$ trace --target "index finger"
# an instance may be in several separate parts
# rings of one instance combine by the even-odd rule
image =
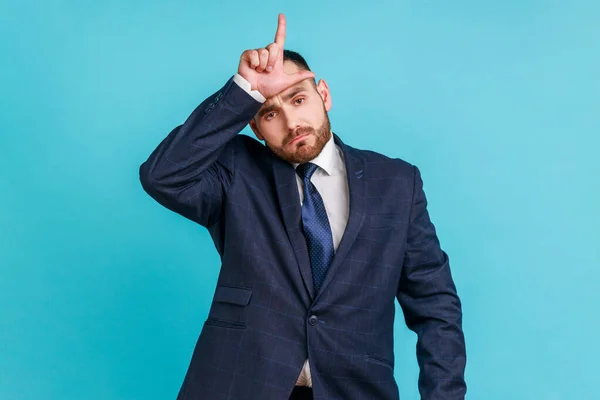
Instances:
[[[284,48],[284,44],[286,35],[286,20],[284,14],[280,13],[278,17],[278,24],[277,31],[275,37],[275,43],[282,49]]]

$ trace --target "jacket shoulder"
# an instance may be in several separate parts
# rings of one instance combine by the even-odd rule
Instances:
[[[377,170],[387,171],[391,170],[395,173],[402,175],[406,174],[413,175],[416,167],[415,165],[401,158],[394,158],[378,152],[370,150],[357,149],[353,148],[354,154],[360,155],[365,161],[366,167],[370,169]]]
[[[263,154],[267,152],[265,145],[256,139],[248,135],[244,134],[238,134],[235,140],[235,149],[239,156],[252,158]]]

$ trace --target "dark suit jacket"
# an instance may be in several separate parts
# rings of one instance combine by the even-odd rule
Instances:
[[[348,224],[319,293],[315,293],[307,248],[301,225],[301,207],[293,166],[277,157],[259,141],[239,133],[262,106],[230,79],[223,87],[197,107],[187,120],[168,135],[140,167],[140,178],[144,190],[162,205],[207,228],[221,257],[222,263],[214,297],[178,396],[179,400],[220,399],[277,400],[288,399],[305,360],[309,357],[315,399],[329,400],[368,399],[394,400],[400,398],[394,376],[393,329],[396,297],[402,308],[407,326],[418,334],[417,357],[420,368],[419,389],[423,399],[462,399],[466,390],[464,379],[465,347],[461,325],[462,313],[446,254],[440,247],[434,226],[429,219],[419,170],[409,163],[346,145],[335,134],[335,142],[343,150],[349,186],[350,208]]]

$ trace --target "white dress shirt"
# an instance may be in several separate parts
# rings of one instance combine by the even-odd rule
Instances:
[[[334,248],[336,251],[348,222],[349,208],[349,192],[343,153],[335,143],[332,135],[319,155],[310,162],[319,166],[312,176],[311,181],[318,191],[323,200],[331,229]],[[267,100],[256,90],[251,90],[251,84],[237,73],[233,78],[234,82],[252,96],[257,101],[263,103]],[[304,364],[297,381],[296,385],[312,387],[312,382],[308,358]],[[299,201],[303,204],[304,186],[300,177],[296,173],[296,179],[300,196]],[[295,168],[300,164],[292,164]]]

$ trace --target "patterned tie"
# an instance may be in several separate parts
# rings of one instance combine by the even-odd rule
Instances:
[[[311,177],[318,167],[317,165],[311,163],[299,164],[296,171],[304,183],[304,199],[302,209],[302,215],[303,229],[307,243],[313,275],[313,279],[316,293],[320,288],[334,254],[334,248],[331,230],[323,201],[315,186],[310,181]]]

